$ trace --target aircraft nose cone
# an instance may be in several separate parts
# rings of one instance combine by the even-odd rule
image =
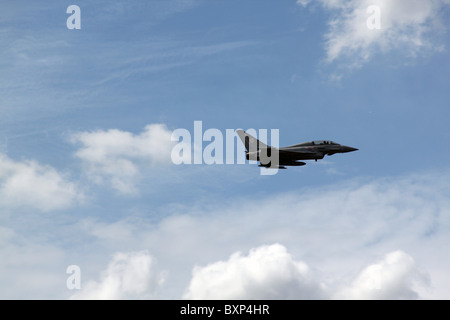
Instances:
[[[347,146],[342,146],[341,148],[342,152],[347,153],[347,152],[351,152],[359,150],[359,149]]]

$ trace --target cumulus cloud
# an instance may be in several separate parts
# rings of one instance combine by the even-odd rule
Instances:
[[[158,266],[169,272],[159,298],[212,299],[218,298],[229,299],[283,299],[287,298],[384,299],[441,298],[450,297],[449,259],[441,259],[450,253],[449,249],[441,244],[449,242],[448,229],[450,225],[449,210],[450,173],[441,169],[439,173],[430,172],[390,178],[350,180],[325,187],[296,190],[264,197],[248,195],[232,202],[225,200],[203,206],[199,203],[168,209],[170,213],[156,223],[150,210],[147,219],[139,216],[109,223],[94,221],[82,232],[101,248],[125,251],[130,248],[148,249],[158,260]],[[429,292],[424,275],[417,266],[428,272],[433,292]],[[377,262],[377,258],[387,253],[386,257]],[[370,291],[374,286],[381,289],[375,292]],[[282,244],[273,246],[260,246],[274,243]]]
[[[116,253],[113,257],[106,270],[102,273],[100,281],[89,281],[85,284],[82,284],[81,290],[73,295],[70,299],[103,299],[140,299],[151,298],[158,286],[163,283],[163,274],[157,274],[154,270],[154,260],[147,251],[141,251],[140,252]]]
[[[364,63],[371,59],[376,52],[387,52],[393,50],[399,50],[406,56],[416,56],[422,52],[442,49],[442,45],[432,37],[435,32],[442,28],[443,19],[440,13],[444,7],[450,4],[449,0],[361,0],[318,0],[322,6],[334,14],[329,22],[329,31],[326,35],[326,60],[330,63],[341,59],[349,67],[359,67]],[[299,4],[306,5],[311,1],[299,0]]]
[[[0,154],[0,204],[7,207],[32,207],[44,211],[48,211],[68,208],[75,203],[83,200],[83,194],[78,189],[76,185],[68,180],[60,173],[50,166],[43,166],[34,161],[17,162],[7,157],[6,155]]]
[[[371,299],[448,299],[450,295],[449,259],[450,249],[445,244],[449,242],[450,174],[445,169],[440,171],[379,179],[357,179],[323,187],[311,187],[268,196],[252,193],[231,202],[227,198],[203,206],[200,199],[192,204],[169,206],[158,210],[150,209],[118,219],[82,218],[74,225],[49,225],[48,237],[35,236],[26,241],[15,237],[20,230],[10,227],[0,233],[1,255],[9,258],[1,261],[0,268],[5,276],[0,281],[7,289],[2,296],[24,297],[30,291],[36,296],[66,297],[74,292],[66,290],[64,278],[51,287],[43,287],[42,282],[26,284],[10,280],[12,273],[18,279],[23,279],[29,270],[29,260],[22,260],[37,249],[30,244],[38,243],[41,248],[62,248],[59,259],[62,271],[68,264],[79,264],[82,272],[82,289],[75,297],[101,296],[122,299],[134,297],[169,299],[184,299],[213,298],[221,294],[226,298],[272,299],[298,298]],[[42,259],[39,253],[40,267],[33,276],[37,279],[57,274],[44,271],[54,268],[55,257]],[[136,250],[148,250],[141,257],[150,257],[145,267],[132,269],[128,263]],[[114,257],[107,269],[102,259],[117,251],[124,252],[122,258]],[[31,223],[21,223],[19,227],[28,226],[23,234],[35,234],[38,229]],[[89,278],[88,270],[105,270],[100,277]],[[134,282],[149,284],[143,290],[135,289]],[[135,274],[135,278],[126,278],[125,274]],[[62,287],[63,291],[59,296],[55,292]],[[167,271],[163,277],[157,270]],[[164,285],[160,286],[160,278],[164,278]],[[156,269],[153,257],[159,262]],[[64,249],[70,241],[70,250]]]
[[[383,260],[367,267],[363,270],[349,286],[336,293],[335,298],[342,299],[368,299],[372,300],[377,299],[389,300],[398,299],[415,299],[419,298],[419,294],[414,289],[414,285],[428,285],[428,275],[418,269],[413,258],[402,251],[395,251],[386,255]]]
[[[193,272],[193,277],[187,291],[184,296],[185,299],[311,299],[324,297],[322,285],[312,280],[308,266],[302,262],[295,261],[284,246],[277,244],[269,246],[263,246],[250,250],[249,256],[242,256],[239,252],[234,254],[226,261],[221,261],[210,264],[205,267],[196,267]]]
[[[328,275],[313,273],[306,263],[295,260],[282,244],[261,245],[250,250],[248,255],[244,256],[240,251],[231,255],[228,260],[214,262],[202,267],[196,266],[193,271],[191,281],[182,298],[190,300],[207,299],[265,300],[280,299],[381,299],[385,300],[402,299],[415,299],[420,298],[415,286],[427,286],[429,282],[428,275],[418,268],[413,258],[402,251],[390,252],[380,261],[364,268],[353,280],[340,277],[333,280],[339,284],[333,290],[325,285],[325,279],[330,280]],[[98,281],[89,281],[82,285],[82,289],[70,297],[70,299],[142,299],[161,298],[157,294],[165,280],[168,272],[156,272],[153,258],[146,250],[138,252],[116,253]]]
[[[132,194],[137,192],[136,184],[139,179],[140,169],[144,166],[149,167],[169,164],[172,145],[171,138],[171,133],[164,124],[151,124],[146,126],[142,132],[136,135],[132,133],[115,129],[111,129],[106,131],[101,130],[92,132],[80,132],[72,135],[71,141],[82,145],[75,155],[84,162],[91,179],[97,183],[102,184],[107,183],[120,193],[125,194]]]
[[[322,279],[316,274],[312,274],[307,264],[294,260],[285,247],[279,244],[268,246],[263,246],[250,250],[249,256],[242,256],[240,252],[235,253],[226,261],[215,262],[203,267],[195,267],[192,280],[184,296],[185,299],[352,299],[356,300],[369,299],[383,299],[387,300],[398,299],[416,299],[420,297],[413,287],[417,285],[428,285],[428,276],[418,269],[413,258],[402,251],[395,251],[387,254],[382,261],[368,266],[357,275],[355,279],[347,283],[343,280],[333,280],[339,282],[342,289],[331,289],[326,287]]]

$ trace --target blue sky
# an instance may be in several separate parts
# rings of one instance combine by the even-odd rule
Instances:
[[[388,0],[236,1],[173,0],[136,2],[100,1],[55,2],[47,1],[2,3],[0,19],[1,51],[0,68],[0,182],[1,230],[0,297],[5,298],[300,298],[378,298],[397,299],[450,297],[450,279],[446,274],[449,218],[448,186],[450,69],[448,30],[449,1],[445,0]],[[281,146],[312,140],[328,139],[361,149],[357,152],[329,157],[301,168],[290,168],[272,176],[262,176],[255,165],[173,165],[170,161],[170,133],[179,127],[192,131],[195,120],[203,121],[203,129],[279,129]],[[75,264],[82,270],[81,290],[66,289],[66,267]],[[273,269],[262,270],[256,285],[238,292],[227,287],[227,283],[253,283],[255,268],[274,260]],[[81,8],[81,30],[66,29],[67,7],[74,4]],[[381,30],[370,30],[366,25],[368,5],[380,6]],[[398,281],[386,276],[392,272]]]

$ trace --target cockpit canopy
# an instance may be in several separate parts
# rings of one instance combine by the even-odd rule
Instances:
[[[326,140],[317,140],[315,141],[307,142],[297,145],[300,146],[310,146],[327,145],[339,145],[339,144],[332,141]]]

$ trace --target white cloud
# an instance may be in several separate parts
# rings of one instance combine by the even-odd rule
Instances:
[[[343,289],[336,294],[334,298],[341,299],[381,299],[385,300],[390,299],[417,299],[420,295],[414,290],[414,286],[418,284],[423,286],[428,284],[428,279],[427,275],[418,269],[413,258],[402,251],[397,251],[387,254],[383,260],[367,267],[360,273],[350,286]]]
[[[242,256],[239,252],[232,255],[228,261],[221,261],[210,264],[205,267],[196,267],[193,272],[193,276],[188,289],[184,296],[185,299],[316,299],[324,297],[323,289],[321,285],[312,280],[308,266],[304,263],[295,261],[283,245],[276,244],[269,246],[263,246],[250,250],[249,256]]]
[[[154,262],[152,257],[145,251],[140,252],[118,253],[114,255],[106,270],[102,273],[100,281],[89,281],[83,285],[80,291],[71,296],[71,299],[140,299],[151,298],[158,286],[162,284],[163,280],[162,274],[158,275],[154,273]]]
[[[32,207],[44,211],[48,211],[68,208],[75,203],[83,200],[83,195],[78,189],[76,185],[68,180],[53,168],[48,166],[43,166],[34,161],[17,162],[10,159],[5,155],[0,154],[0,204],[7,207]]]
[[[170,163],[170,155],[172,147],[171,137],[171,133],[164,124],[150,124],[145,127],[144,131],[137,135],[132,133],[115,129],[111,129],[107,131],[83,132],[76,133],[72,135],[72,143],[79,143],[83,146],[76,152],[76,156],[82,160],[86,166],[90,178],[97,183],[101,184],[108,183],[117,191],[124,194],[132,194],[137,192],[136,184],[139,179],[140,171],[140,167],[152,167],[162,165],[166,165]]]
[[[387,254],[382,261],[368,266],[357,275],[355,279],[346,284],[346,279],[337,280],[343,288],[334,289],[335,293],[325,285],[317,274],[312,274],[309,267],[305,263],[295,261],[284,246],[277,244],[269,246],[263,246],[250,250],[249,256],[242,256],[240,252],[235,253],[226,261],[215,262],[203,267],[195,267],[192,280],[184,296],[185,299],[332,299],[352,299],[356,300],[367,299],[381,299],[385,300],[402,299],[416,299],[420,296],[415,290],[415,285],[428,286],[428,276],[418,269],[412,257],[401,251],[395,251]]]
[[[348,68],[359,67],[370,59],[378,52],[387,52],[393,50],[398,50],[408,57],[413,57],[425,51],[442,50],[442,45],[432,37],[440,30],[444,21],[440,14],[444,7],[450,4],[449,0],[332,0],[319,0],[323,7],[333,12],[333,17],[329,22],[330,29],[326,36],[326,48],[327,62],[342,61]],[[380,29],[368,27],[368,21],[375,17],[375,11],[369,9],[372,5],[380,9]],[[300,1],[304,6],[309,2]]]
[[[301,5],[305,7],[313,0],[297,0],[297,4]]]
[[[444,169],[436,173],[426,173],[380,179],[353,180],[328,186],[253,197],[251,191],[245,197],[221,200],[203,205],[200,198],[189,205],[168,206],[164,208],[143,210],[136,214],[128,212],[126,218],[80,218],[75,224],[62,226],[48,221],[48,231],[44,237],[34,224],[24,221],[12,227],[2,223],[0,255],[8,257],[0,262],[0,287],[9,289],[0,296],[28,297],[39,296],[58,298],[71,296],[74,292],[65,289],[65,266],[75,264],[81,266],[82,276],[81,290],[73,298],[126,298],[197,299],[201,297],[248,298],[284,299],[288,297],[306,298],[365,299],[446,299],[450,298],[449,254],[450,200],[450,173]],[[30,262],[39,259],[39,268],[34,268],[33,278],[46,280],[51,286],[43,285],[44,281],[31,282],[25,287],[22,280],[30,270]],[[58,254],[58,265],[62,273],[55,272],[55,258],[42,258],[45,247]],[[126,253],[114,257],[107,268],[105,260],[118,251]],[[156,271],[153,256],[159,260]],[[164,278],[164,286],[160,285],[160,278]],[[37,257],[36,247],[41,248]],[[147,283],[139,288],[138,283]],[[158,270],[165,270],[164,276]],[[101,270],[106,270],[97,278]]]
[[[249,195],[244,198],[203,206],[199,204],[168,209],[170,214],[156,223],[139,217],[136,221],[130,218],[109,224],[93,222],[86,232],[97,238],[103,249],[109,243],[112,249],[118,246],[148,249],[158,260],[160,266],[170,274],[166,282],[168,291],[161,292],[164,298],[179,298],[186,287],[184,298],[237,298],[264,297],[268,298],[303,297],[320,297],[322,284],[326,285],[329,298],[339,293],[344,298],[377,298],[364,291],[364,279],[377,277],[375,270],[383,270],[387,277],[380,279],[382,287],[381,296],[387,299],[450,297],[450,278],[447,271],[450,264],[444,257],[450,253],[449,249],[441,244],[450,241],[445,231],[450,225],[449,215],[450,201],[447,195],[450,189],[449,174],[444,171],[438,174],[429,173],[402,177],[346,182],[323,188],[316,188],[254,198]],[[433,292],[425,286],[416,288],[421,276],[414,277],[417,270],[416,264],[409,262],[412,256],[429,275]],[[359,276],[355,275],[383,255],[391,252],[378,269],[371,267]],[[290,250],[288,254],[282,247],[260,247],[272,243],[279,243]],[[227,260],[229,254],[249,250],[250,254],[235,253]],[[235,278],[232,286],[228,286],[227,280]],[[395,253],[399,249],[409,254]],[[309,268],[299,261],[307,261]],[[283,291],[290,283],[290,291]]]
[[[401,251],[390,252],[379,262],[368,265],[353,279],[340,276],[333,279],[334,288],[327,287],[324,281],[330,281],[329,275],[313,272],[306,263],[295,260],[282,244],[272,244],[250,249],[249,254],[245,256],[238,252],[231,255],[228,260],[214,262],[202,267],[198,266],[194,268],[190,282],[182,298],[190,300],[215,299],[241,300],[256,299],[262,300],[283,299],[381,299],[385,300],[402,299],[416,299],[420,297],[416,287],[427,288],[429,284],[428,275],[419,269],[412,257]],[[161,298],[162,286],[167,277],[168,272],[156,272],[154,258],[146,251],[139,252],[116,253],[106,269],[102,273],[99,281],[90,281],[83,283],[81,290],[72,295],[70,299],[140,299]]]

